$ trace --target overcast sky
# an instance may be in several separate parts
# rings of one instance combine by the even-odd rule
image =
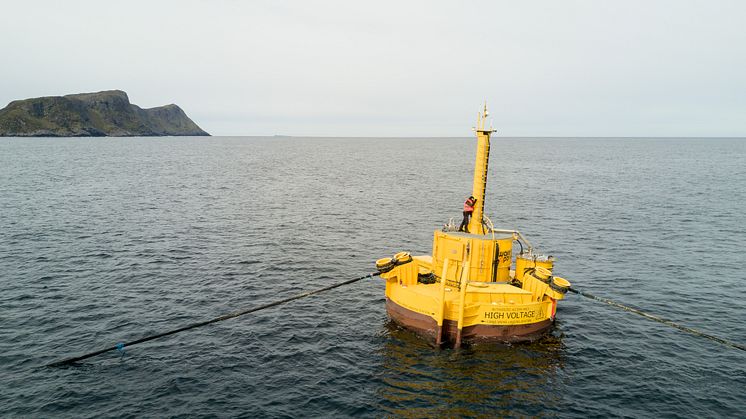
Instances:
[[[146,108],[176,102],[197,124],[214,135],[420,136],[468,136],[482,102],[487,100],[500,136],[746,136],[746,1],[448,1],[131,1],[18,1],[4,1],[0,13],[0,108],[14,99],[114,89],[126,90],[132,102]]]

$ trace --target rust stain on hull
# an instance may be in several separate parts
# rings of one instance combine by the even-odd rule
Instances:
[[[468,343],[483,342],[503,342],[507,343],[533,341],[543,336],[552,326],[553,321],[548,319],[537,323],[518,325],[475,325],[465,327],[462,331],[462,340]],[[437,333],[437,324],[435,320],[428,316],[407,309],[386,298],[386,305],[387,313],[393,321],[402,326],[435,341]],[[454,341],[457,333],[457,321],[444,320],[443,335],[443,341]]]

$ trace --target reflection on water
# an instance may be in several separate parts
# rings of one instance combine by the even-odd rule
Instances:
[[[549,411],[558,411],[561,407],[563,388],[560,371],[563,367],[563,348],[561,334],[556,331],[537,342],[520,344],[487,344],[473,345],[458,350],[448,349],[438,350],[412,332],[389,322],[386,326],[389,333],[381,348],[382,368],[379,378],[387,385],[379,387],[378,394],[382,409],[393,415],[405,417],[438,417],[514,415],[518,413],[531,415]]]

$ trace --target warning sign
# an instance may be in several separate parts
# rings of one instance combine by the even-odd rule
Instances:
[[[483,310],[483,316],[482,323],[498,325],[513,325],[534,323],[547,319],[547,314],[546,303],[541,303],[517,306],[518,307],[493,306],[492,307],[486,306],[487,310]]]

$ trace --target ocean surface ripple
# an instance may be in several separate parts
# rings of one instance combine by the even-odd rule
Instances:
[[[371,279],[274,308],[127,348],[124,356],[111,352],[70,367],[44,368],[47,363],[354,278],[374,270],[374,260],[404,250],[417,254],[430,254],[433,231],[459,214],[463,198],[470,193],[474,152],[473,138],[213,138],[0,139],[0,417],[192,417],[196,416],[323,417],[492,417],[513,416],[738,417],[746,410],[746,354],[573,294],[560,304],[556,326],[548,337],[532,344],[472,346],[461,350],[438,350],[387,320],[381,279]],[[575,287],[746,345],[746,210],[746,139],[601,139],[493,138],[486,211],[498,227],[520,229],[542,250],[557,257],[556,273],[571,280]]]

